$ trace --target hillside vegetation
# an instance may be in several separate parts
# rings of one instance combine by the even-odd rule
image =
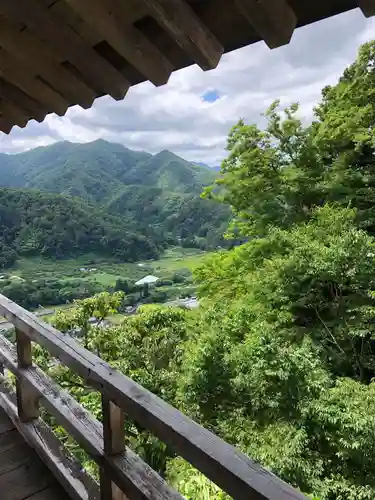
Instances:
[[[103,255],[111,255],[126,261],[132,261],[140,259],[156,258],[164,244],[151,228],[137,225],[130,219],[124,219],[106,214],[81,200],[42,192],[35,190],[0,188],[0,267],[7,267],[14,263],[18,256],[35,255],[58,258],[64,258],[89,252],[93,252]]]
[[[218,173],[206,167],[192,164],[168,151],[163,151],[155,155],[130,150],[118,144],[112,144],[102,140],[86,144],[59,143],[46,147],[42,147],[16,155],[0,154],[0,186],[11,188],[32,188],[71,197],[79,197],[87,203],[94,204],[102,213],[116,215],[138,227],[138,233],[142,233],[142,228],[150,227],[168,244],[179,244],[204,248],[214,248],[220,245],[229,245],[223,238],[228,223],[230,211],[227,207],[215,205],[210,200],[201,200],[200,195],[204,187],[212,183]]]
[[[264,129],[239,120],[228,136],[228,156],[222,164],[222,177],[218,180],[220,191],[208,190],[206,194],[234,208],[233,230],[242,234],[247,241],[234,249],[213,253],[195,273],[201,307],[196,311],[162,308],[155,308],[129,318],[122,325],[107,329],[85,328],[84,344],[120,370],[206,426],[315,500],[375,500],[375,202],[374,198],[375,176],[375,41],[363,46],[356,61],[346,70],[337,85],[325,88],[312,125],[306,127],[298,116],[298,104],[282,110],[276,101],[266,113],[268,122]],[[125,433],[131,446],[190,500],[207,499],[223,500],[229,498],[196,470],[138,426],[127,420]],[[56,326],[65,331],[93,315],[120,305],[122,296],[100,295],[80,304],[76,311],[59,314],[54,321]],[[86,406],[100,417],[101,403],[99,395],[85,390],[70,373],[40,357],[44,366]]]

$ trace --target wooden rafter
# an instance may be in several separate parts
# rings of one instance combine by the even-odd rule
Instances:
[[[63,59],[70,61],[81,73],[85,75],[91,87],[99,93],[107,93],[116,99],[123,99],[130,85],[125,77],[80,38],[78,34],[74,31],[37,0],[32,1],[28,0],[0,0],[0,12],[5,16],[17,22],[21,22],[43,39]]]
[[[0,102],[0,114],[4,119],[6,121],[10,123],[10,124],[14,124],[19,126],[23,128],[31,117],[23,110],[14,104],[3,99]]]
[[[358,4],[362,11],[366,17],[370,17],[375,15],[375,0],[358,0]]]
[[[72,104],[78,104],[85,108],[91,107],[96,95],[94,91],[85,84],[85,83],[59,64],[54,52],[50,49],[48,45],[43,43],[30,33],[24,30],[17,29],[17,25],[12,23],[1,15],[0,18],[0,46],[9,51],[17,64],[31,74],[38,75],[46,81],[53,88]]]
[[[4,79],[0,77],[0,94],[3,98],[11,103],[33,118],[40,122],[44,119],[47,113],[47,109],[24,92],[16,86]]]
[[[288,44],[292,36],[297,23],[297,17],[287,1],[288,0],[234,0],[239,10],[252,25],[257,32],[271,49],[276,48],[283,45]]]
[[[168,80],[170,75],[173,70],[173,66],[168,60],[141,32],[131,25],[127,23],[127,12],[120,0],[89,0],[66,0],[69,5],[89,24],[123,57],[133,65],[139,72],[156,85],[164,85]]]
[[[186,51],[193,61],[197,63],[202,69],[207,70],[212,69],[216,67],[223,53],[224,48],[216,38],[202,22],[185,0],[139,0],[146,4],[151,14],[163,29],[165,29],[176,42]]]
[[[12,125],[7,118],[3,117],[3,116],[0,110],[0,129],[3,133],[8,134],[9,134],[12,128]]]
[[[69,104],[60,94],[47,85],[39,78],[29,73],[26,68],[21,68],[14,59],[9,52],[1,48],[0,53],[0,75],[4,78],[18,87],[30,96],[47,107],[47,108],[61,116],[65,114]]]
[[[272,48],[288,43],[297,24],[301,26],[359,7],[367,17],[375,15],[375,0],[269,0],[0,0],[0,129],[8,132],[13,125],[24,126],[29,119],[43,120],[47,113],[55,112],[61,115],[71,106],[77,104],[85,108],[91,107],[96,98],[108,94],[117,99],[122,99],[130,86],[148,80],[159,86],[166,83],[172,71],[196,62],[204,70],[215,68],[223,53],[263,40]]]

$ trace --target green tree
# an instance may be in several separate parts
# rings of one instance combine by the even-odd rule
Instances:
[[[243,120],[233,127],[228,138],[227,148],[229,155],[223,162],[221,168],[222,175],[216,182],[216,187],[206,188],[205,196],[230,205],[235,215],[233,229],[245,236],[256,236],[264,234],[274,226],[286,228],[295,223],[306,219],[314,206],[320,203],[322,195],[318,185],[323,170],[317,156],[317,149],[313,142],[311,127],[304,128],[298,116],[298,105],[294,104],[280,112],[278,100],[265,113],[268,125],[264,131],[253,125],[246,125]]]
[[[79,335],[83,337],[84,346],[91,349],[99,356],[105,359],[110,356],[108,352],[111,351],[111,347],[108,343],[108,336],[105,329],[101,327],[104,320],[109,315],[117,312],[123,300],[124,296],[123,292],[117,292],[111,295],[107,292],[103,292],[92,297],[76,302],[76,306],[67,311],[58,311],[53,320],[54,327],[62,331],[71,331],[75,329],[79,329]],[[94,319],[94,326],[89,320]]]

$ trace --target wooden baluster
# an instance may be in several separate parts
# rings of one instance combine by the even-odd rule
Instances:
[[[125,451],[124,424],[124,415],[123,410],[116,405],[104,395],[102,395],[103,428],[104,450],[105,455],[110,456],[121,454]],[[102,467],[100,470],[100,482],[101,500],[129,500],[127,496],[110,479]]]
[[[16,385],[16,389],[18,412],[19,417],[23,421],[28,421],[39,417],[39,398],[38,394],[26,380],[21,378],[17,378]],[[24,369],[29,368],[32,364],[32,358],[31,341],[24,333],[16,329],[16,338],[17,348],[18,364],[19,368]]]
[[[3,375],[4,375],[4,365],[1,361],[0,359],[0,374]],[[0,316],[1,318],[1,314]],[[3,320],[3,317],[2,318]]]

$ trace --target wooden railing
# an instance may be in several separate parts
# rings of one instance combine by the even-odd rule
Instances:
[[[61,483],[71,498],[79,500],[88,499],[116,500],[125,498],[131,500],[181,500],[182,496],[172,488],[138,456],[125,445],[124,428],[124,413],[165,443],[178,455],[182,456],[232,497],[239,500],[302,500],[306,497],[239,451],[124,375],[84,348],[70,336],[53,328],[5,297],[0,294],[0,315],[4,316],[14,325],[16,333],[16,348],[0,334],[0,363],[16,376],[16,397],[11,395],[3,376],[0,395],[0,405],[8,414],[29,443],[33,446]],[[84,379],[87,384],[102,393],[103,424],[97,420],[41,370],[32,364],[31,341],[36,342],[48,350],[50,354]],[[79,464],[71,462],[50,429],[39,417],[39,405],[43,406],[92,458],[100,467],[100,487],[82,470]]]

